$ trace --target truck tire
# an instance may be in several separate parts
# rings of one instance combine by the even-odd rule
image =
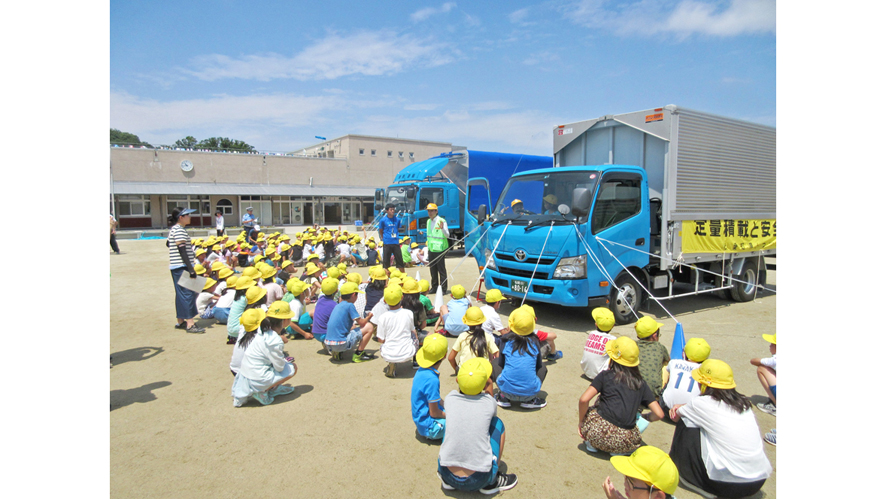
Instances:
[[[752,300],[755,295],[755,287],[760,281],[761,276],[758,270],[758,263],[756,258],[748,258],[740,274],[736,278],[743,282],[734,282],[730,292],[732,299],[737,302],[747,302]]]
[[[639,314],[639,310],[645,299],[645,293],[643,289],[637,282],[631,274],[622,272],[615,280],[615,286],[610,295],[610,308],[615,317],[616,324],[621,325],[633,323],[636,319],[635,312]]]

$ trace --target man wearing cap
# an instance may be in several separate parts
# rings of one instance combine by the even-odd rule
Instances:
[[[559,214],[557,207],[558,198],[553,194],[549,194],[543,197],[543,214]]]
[[[610,333],[615,324],[614,314],[607,307],[597,307],[592,312],[592,316],[595,322],[596,330],[590,332],[587,338],[582,358],[580,362],[581,367],[586,376],[592,380],[601,371],[607,368],[609,358],[606,353],[605,346],[608,341],[616,339],[616,337]]]
[[[250,206],[246,208],[247,213],[243,215],[242,220],[243,229],[246,231],[248,238],[255,225],[257,218],[253,213],[253,207]]]
[[[402,255],[399,243],[399,239],[400,219],[395,216],[395,206],[389,202],[385,208],[386,212],[386,216],[381,218],[379,222],[379,232],[382,237],[383,245],[382,265],[387,270],[391,265],[391,258],[393,257],[397,267],[401,272],[405,271],[404,263],[402,259]]]
[[[436,204],[430,203],[427,207],[429,219],[427,223],[427,240],[429,268],[431,275],[431,289],[436,291],[438,285],[442,286],[444,295],[447,293],[447,273],[445,265],[445,255],[449,247],[448,239],[450,234],[446,220],[442,217],[438,216],[438,208]]]

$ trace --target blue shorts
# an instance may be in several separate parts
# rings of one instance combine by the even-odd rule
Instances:
[[[769,386],[770,391],[772,392],[773,396],[777,397],[776,392],[776,385],[773,385]]]
[[[353,349],[360,345],[362,338],[362,334],[360,328],[354,328],[349,332],[345,341],[332,343],[324,341],[324,343],[329,350],[333,352],[341,352]]]
[[[504,431],[504,426],[502,421],[498,418],[494,417],[489,427],[490,437],[490,442],[492,449],[493,456],[492,463],[490,470],[486,472],[476,472],[469,476],[465,477],[455,476],[447,467],[439,465],[439,457],[438,460],[438,472],[443,482],[457,490],[468,491],[475,491],[493,483],[496,479],[498,471],[498,458],[501,452],[501,438]]]
[[[439,440],[444,437],[445,431],[446,420],[444,419],[431,418],[431,421],[427,430],[427,435],[424,437],[431,440]]]

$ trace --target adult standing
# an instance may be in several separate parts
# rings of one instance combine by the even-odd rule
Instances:
[[[118,223],[113,215],[114,214],[110,214],[110,245],[115,254],[120,254],[120,251],[115,236]]]
[[[253,207],[246,207],[247,213],[243,215],[242,219],[242,223],[244,231],[249,235],[257,221],[257,217],[253,213]]]
[[[443,289],[443,294],[447,294],[447,273],[445,265],[445,254],[449,247],[448,239],[450,234],[446,220],[442,217],[438,216],[438,209],[437,205],[433,203],[428,203],[427,208],[429,218],[427,225],[427,238],[428,258],[431,276],[431,290],[436,290],[439,284]]]
[[[215,215],[216,228],[217,232],[217,237],[222,237],[224,234],[224,218],[221,212],[217,211]]]
[[[388,269],[391,265],[391,257],[393,256],[396,262],[396,266],[400,272],[405,272],[405,268],[399,243],[399,232],[401,221],[395,215],[395,206],[390,203],[385,206],[386,213],[386,217],[382,217],[379,223],[379,231],[382,237],[383,247],[383,258],[382,262],[383,268]]]
[[[186,271],[190,278],[196,278],[196,272],[193,266],[195,256],[190,237],[185,229],[190,222],[190,214],[197,210],[176,207],[168,218],[168,222],[172,224],[166,244],[169,249],[170,269],[176,292],[175,304],[177,323],[175,329],[184,329],[189,333],[202,333],[206,330],[195,325],[193,318],[198,314],[196,303],[197,293],[178,284],[179,279]]]

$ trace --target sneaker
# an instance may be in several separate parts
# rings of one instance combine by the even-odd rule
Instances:
[[[419,364],[415,361],[413,361],[412,364],[412,369],[414,370],[418,370],[420,368]]]
[[[374,359],[376,357],[375,356],[364,351],[363,353],[359,355],[355,352],[355,353],[352,358],[352,362],[358,363]]]
[[[342,352],[338,351],[334,351],[330,353],[332,360],[334,360],[338,361],[342,360]]]
[[[535,396],[532,400],[520,403],[520,407],[528,409],[538,409],[542,408],[546,406],[546,401]]]
[[[585,441],[585,447],[588,452],[596,453],[599,452],[597,449],[592,446],[591,445],[588,441]]]
[[[228,345],[232,345],[236,344],[237,340],[237,339],[232,337],[228,337],[226,344]]]
[[[455,487],[453,487],[447,484],[443,481],[441,476],[437,472],[438,479],[439,477],[441,481],[441,485],[443,489],[443,490],[447,490],[452,491],[450,490],[455,490]]]
[[[186,322],[182,321],[184,322],[179,323],[174,326],[175,329],[186,329]]]
[[[273,401],[273,396],[270,395],[268,391],[264,391],[266,392],[261,392],[253,394],[253,398],[263,405],[270,405]]]
[[[395,365],[391,363],[388,363],[384,370],[384,372],[385,376],[391,378],[396,378]]]
[[[773,431],[765,434],[764,439],[765,442],[770,444],[774,446],[776,446],[776,434],[774,429]]]
[[[506,398],[501,395],[501,393],[499,393],[495,395],[495,400],[498,406],[504,408],[512,407],[511,406],[511,402]]]
[[[495,481],[491,484],[478,490],[483,494],[490,495],[498,493],[500,491],[508,490],[514,487],[517,483],[517,478],[515,474],[506,474],[498,471]]]
[[[554,353],[547,356],[547,360],[558,360],[563,358],[563,352],[559,350]]]
[[[286,395],[294,392],[295,388],[291,386],[280,385],[276,387],[268,392],[271,397],[274,397],[282,395]]]
[[[187,334],[188,333],[201,334],[205,332],[205,328],[198,327],[196,324],[186,329]]]
[[[757,408],[763,412],[776,416],[776,406],[770,401],[764,403],[760,403],[756,404]]]

